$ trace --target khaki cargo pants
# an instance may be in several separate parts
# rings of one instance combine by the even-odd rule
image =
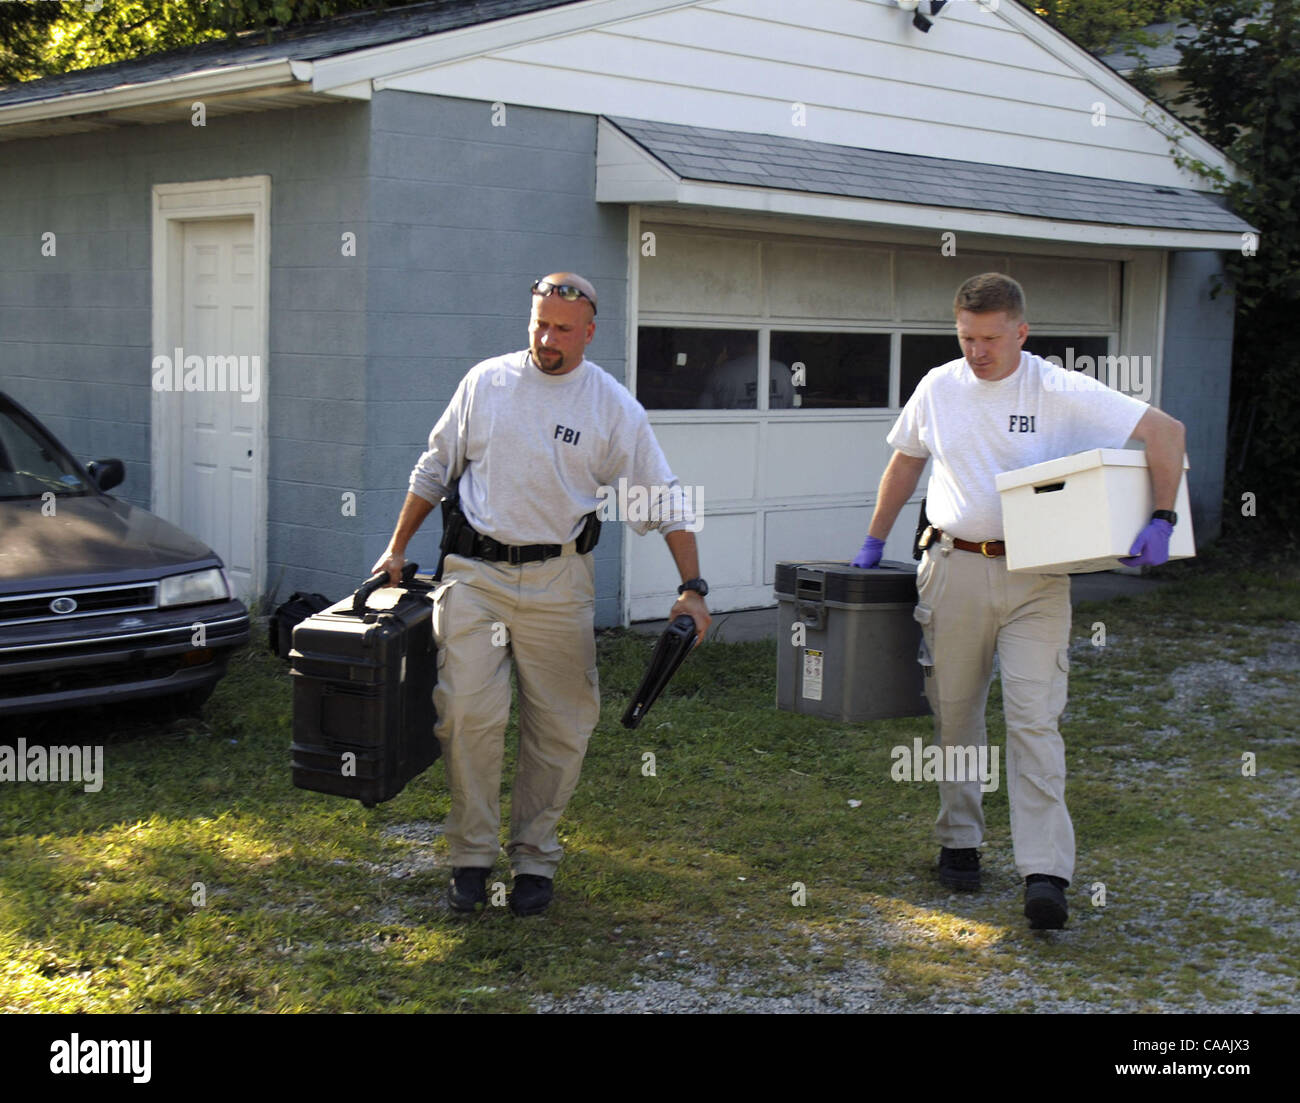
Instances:
[[[936,742],[943,747],[986,747],[985,707],[996,652],[1000,669],[1007,734],[1006,763],[1000,775],[1007,787],[1015,862],[1021,878],[1039,872],[1072,880],[1075,857],[1074,830],[1065,803],[1065,752],[1057,721],[1066,704],[1071,613],[1069,576],[1007,572],[1005,557],[992,558],[953,548],[947,536],[925,553],[918,572],[918,604],[915,612],[933,665],[924,682],[936,723]],[[937,834],[942,847],[976,848],[985,838],[980,781],[941,780]]]
[[[514,660],[519,688],[519,754],[511,804],[510,840],[507,849],[513,872],[553,877],[562,855],[556,826],[577,784],[588,741],[600,715],[594,632],[594,566],[592,554],[567,554],[541,562],[516,566],[448,555],[441,584],[435,592],[433,628],[438,650],[438,680],[434,695],[436,727],[451,792],[451,813],[445,826],[453,866],[492,866],[499,852],[500,789],[505,733],[510,711],[510,657]]]

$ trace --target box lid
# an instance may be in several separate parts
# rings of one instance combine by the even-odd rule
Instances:
[[[1092,449],[1009,471],[1000,473],[995,477],[996,489],[1000,492],[1020,486],[1045,482],[1103,466],[1144,468],[1148,466],[1145,450],[1127,449]],[[1182,467],[1186,470],[1190,467],[1185,454]]]
[[[811,601],[831,601],[851,605],[856,604],[915,603],[917,599],[915,564],[884,560],[876,569],[855,568],[843,561],[784,561],[776,563],[775,588],[776,596]]]

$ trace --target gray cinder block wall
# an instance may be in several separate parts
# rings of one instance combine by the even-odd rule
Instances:
[[[187,114],[176,123],[3,144],[0,153],[0,384],[50,426],[79,459],[119,456],[128,476],[115,495],[146,509],[150,502],[152,185],[265,174],[272,176],[268,401],[269,465],[266,585],[282,597],[296,588],[338,595],[355,586],[381,552],[400,510],[410,469],[462,375],[480,359],[526,346],[530,281],[554,269],[578,269],[597,282],[602,306],[590,356],[622,381],[626,370],[626,210],[594,203],[596,117],[383,91],[369,102],[210,118],[206,127],[193,127]],[[619,621],[622,524],[607,525],[597,556],[597,624]],[[413,543],[410,556],[432,569],[441,525],[436,511]],[[42,233],[56,234],[56,256],[41,256]],[[343,255],[343,233],[356,233],[356,257]],[[356,516],[345,516],[341,496],[356,492]]]
[[[626,379],[627,209],[595,204],[596,116],[382,90],[372,98],[370,222],[366,246],[368,327],[366,389],[368,510],[366,567],[382,553],[404,499],[410,470],[462,376],[479,360],[526,347],[531,281],[553,270],[579,270],[595,283],[601,303],[589,356],[621,381]],[[595,554],[597,570],[596,624],[619,623],[622,523],[605,525]],[[422,565],[436,562],[441,523],[436,510],[407,551]]]
[[[0,384],[35,412],[81,460],[115,455],[126,462],[126,480],[113,494],[147,509],[151,498],[151,323],[152,189],[154,184],[271,175],[269,366],[263,400],[269,402],[268,586],[287,563],[290,588],[352,576],[365,548],[360,532],[340,518],[338,487],[363,488],[364,420],[356,416],[364,398],[365,268],[340,262],[339,229],[364,217],[367,190],[368,110],[365,105],[337,104],[316,108],[208,118],[206,127],[191,126],[188,110],[176,124],[124,127],[103,133],[5,143],[0,149],[0,324]],[[40,257],[40,237],[47,230],[57,233],[57,257]],[[319,538],[318,517],[338,516],[327,541]]]

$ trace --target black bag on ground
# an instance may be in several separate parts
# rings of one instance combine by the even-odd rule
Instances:
[[[281,659],[288,660],[292,644],[293,628],[308,617],[330,606],[333,602],[324,595],[317,593],[294,592],[289,599],[278,606],[268,620],[268,644],[270,651]]]
[[[384,590],[387,574],[379,571],[348,598],[302,621],[293,631],[292,665],[293,687],[292,779],[296,787],[357,799],[367,807],[392,798],[440,756],[440,745],[434,733],[435,714],[432,699],[436,678],[436,650],[432,629],[432,580],[415,577],[416,564],[406,564],[400,585]],[[377,591],[383,594],[370,609],[366,604]]]

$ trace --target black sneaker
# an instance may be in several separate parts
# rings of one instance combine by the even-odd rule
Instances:
[[[454,867],[448,889],[447,899],[449,908],[454,912],[464,914],[471,914],[483,909],[487,903],[486,881],[491,867]]]
[[[1026,877],[1025,906],[1024,913],[1029,920],[1030,928],[1036,930],[1063,929],[1068,913],[1068,909],[1064,890],[1069,884],[1065,879],[1051,875],[1033,874]]]
[[[938,873],[940,882],[946,887],[959,891],[977,891],[980,887],[980,859],[978,850],[974,848],[951,849],[943,846],[940,851]]]
[[[508,898],[509,908],[515,916],[528,916],[541,914],[547,909],[553,897],[553,879],[538,875],[526,874],[517,874],[514,878],[513,888]]]

